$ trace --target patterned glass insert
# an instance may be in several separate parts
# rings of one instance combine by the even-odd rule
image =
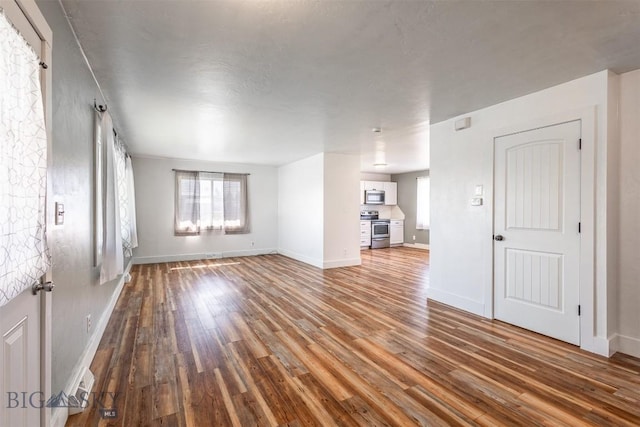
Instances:
[[[45,238],[45,212],[47,145],[42,95],[39,78],[40,69],[38,56],[0,10],[0,91],[0,306],[4,305],[38,280],[47,270],[49,263]]]

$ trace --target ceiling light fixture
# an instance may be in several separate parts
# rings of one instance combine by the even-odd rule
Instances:
[[[387,167],[386,159],[385,146],[384,140],[380,136],[376,136],[375,139],[376,152],[375,155],[375,162],[373,165],[374,167],[379,169]],[[372,133],[381,134],[381,128],[377,127],[372,129]]]

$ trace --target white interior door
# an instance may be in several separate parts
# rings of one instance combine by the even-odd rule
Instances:
[[[31,289],[27,289],[0,308],[0,426],[22,427],[49,426],[50,411],[44,407],[50,394],[50,322],[46,322],[50,314],[51,295],[39,293],[34,296]],[[49,44],[43,40],[51,40],[51,32],[35,4],[33,0],[0,0],[0,6],[7,18],[40,56],[41,60],[51,63]],[[51,133],[50,126],[50,99],[51,77],[43,71],[41,75],[41,84],[43,92],[48,145],[50,154]],[[50,271],[44,279],[50,279]]]
[[[549,336],[578,345],[580,341],[579,308],[580,206],[580,154],[579,143],[581,132],[580,120],[501,137],[495,139],[494,285],[495,318]]]
[[[26,290],[0,309],[0,320],[2,339],[2,350],[0,354],[0,364],[2,371],[2,383],[0,387],[2,399],[0,406],[0,425],[5,426],[28,427],[41,425],[40,420],[40,407],[47,398],[42,391],[40,380],[40,297],[32,295],[30,290]]]

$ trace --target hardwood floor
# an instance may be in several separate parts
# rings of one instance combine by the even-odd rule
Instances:
[[[640,360],[620,354],[608,360],[560,342],[499,322],[483,319],[435,302],[426,303],[425,291],[428,281],[428,252],[406,248],[362,251],[362,266],[323,271],[279,255],[134,266],[133,279],[123,291],[91,367],[97,379],[93,390],[100,397],[84,413],[70,417],[67,426],[119,425],[208,426],[263,426],[556,425],[640,425]],[[118,410],[114,419],[101,418],[101,405]]]

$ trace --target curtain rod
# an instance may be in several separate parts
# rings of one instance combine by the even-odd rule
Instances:
[[[206,173],[225,174],[229,174],[242,175],[249,176],[252,174],[246,173],[225,172],[213,171],[192,170],[176,169],[172,169],[172,171],[177,172],[193,172]]]
[[[99,112],[106,112],[107,110],[107,106],[105,102],[105,105],[98,105],[95,98],[94,99],[94,109]]]

